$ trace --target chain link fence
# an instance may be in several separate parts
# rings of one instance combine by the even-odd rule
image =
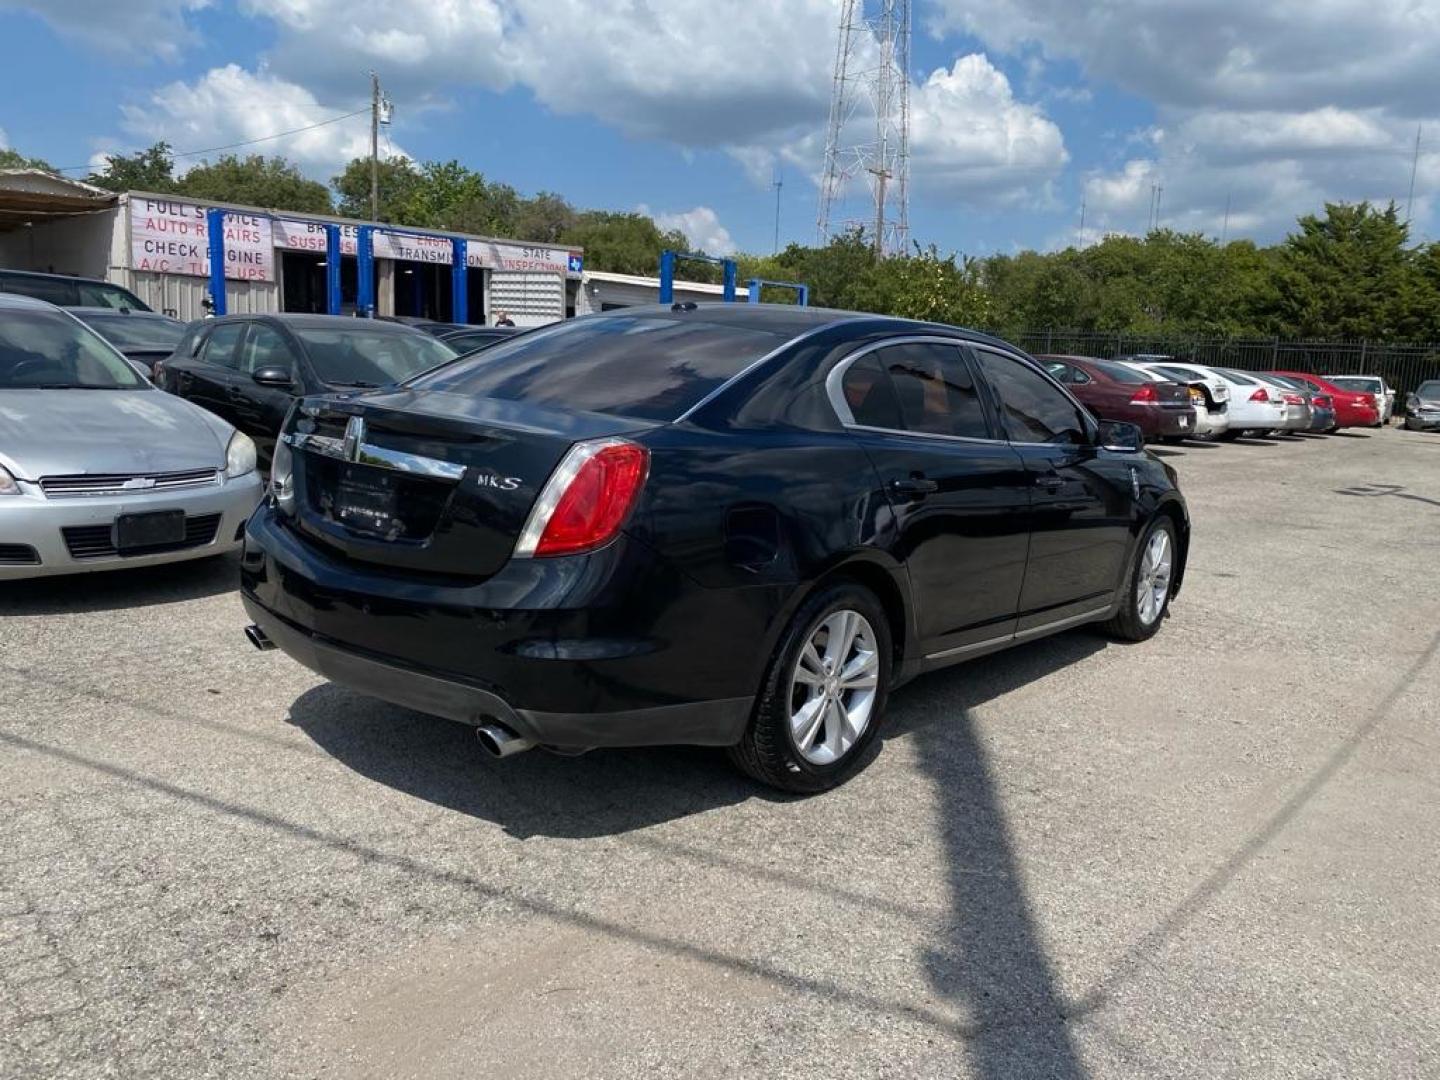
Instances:
[[[1367,341],[1324,341],[1251,338],[1239,339],[1124,334],[1083,331],[1050,330],[1024,333],[1009,339],[1033,354],[1063,354],[1109,358],[1122,355],[1157,354],[1197,363],[1246,370],[1292,370],[1324,375],[1379,375],[1398,392],[1397,413],[1403,410],[1406,395],[1427,379],[1440,379],[1440,343],[1381,344]]]

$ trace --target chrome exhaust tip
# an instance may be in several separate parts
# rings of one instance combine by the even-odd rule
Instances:
[[[533,748],[535,743],[496,723],[486,723],[478,726],[476,730],[477,738],[482,748],[493,757],[502,759]]]
[[[269,651],[277,648],[276,644],[272,641],[258,625],[252,624],[245,627],[244,632],[247,638],[258,651]]]

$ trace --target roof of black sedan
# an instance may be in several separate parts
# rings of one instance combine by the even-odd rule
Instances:
[[[825,326],[864,321],[880,327],[919,332],[932,331],[961,336],[969,340],[1004,343],[990,335],[965,328],[874,313],[795,305],[707,302],[678,305],[653,305],[629,307],[606,313],[627,316],[670,314],[679,319],[688,315],[719,325],[731,325],[769,331],[778,335],[797,336]]]
[[[228,314],[208,321],[232,321],[244,319],[261,319],[277,321],[289,326],[317,328],[356,327],[400,334],[410,334],[420,332],[407,325],[378,319],[364,319],[352,316],[283,312],[255,312]]]

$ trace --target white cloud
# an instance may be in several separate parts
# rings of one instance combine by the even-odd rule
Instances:
[[[930,24],[937,33],[957,28],[1004,52],[1016,52],[1034,43],[1049,57],[1077,60],[1090,76],[1105,79],[1160,104],[1190,107],[1228,107],[1246,109],[1307,109],[1322,103],[1360,107],[1384,105],[1412,113],[1433,108],[1433,73],[1440,65],[1440,5],[1412,0],[1234,0],[1108,0],[1103,4],[1077,3],[1072,0],[937,0],[938,10]]]
[[[912,175],[918,185],[992,204],[1012,204],[1041,197],[1047,182],[1053,179],[1069,160],[1061,131],[1036,105],[1016,101],[1008,79],[981,53],[958,58],[950,69],[936,69],[923,84],[913,88],[911,99],[911,135]]]
[[[172,60],[196,39],[185,17],[209,6],[212,0],[126,0],[122,4],[100,0],[0,0],[0,10],[27,10],[41,18],[59,32],[107,52]]]
[[[234,153],[282,154],[321,176],[353,157],[369,155],[368,113],[316,127],[309,126],[336,115],[335,109],[323,107],[307,89],[263,71],[251,72],[233,64],[210,70],[193,83],[178,81],[157,89],[144,104],[122,104],[122,126],[130,135],[149,142],[165,140],[178,150],[202,149],[265,138],[283,131],[307,130],[236,149]],[[177,162],[179,172],[198,162],[195,158]]]
[[[1440,4],[1401,0],[1181,0],[1111,0],[1099,5],[1066,0],[940,0],[930,28],[940,35],[959,29],[1008,54],[1074,60],[1090,78],[1108,81],[1151,102],[1159,124],[1140,139],[1126,140],[1129,158],[1085,177],[1086,199],[1098,227],[1144,231],[1152,183],[1163,185],[1163,224],[1217,234],[1228,226],[1228,235],[1273,240],[1292,226],[1296,215],[1317,210],[1325,200],[1405,201],[1417,120],[1440,133],[1433,73],[1440,68]],[[1440,155],[1431,136],[1417,172],[1417,220],[1422,220],[1440,180]]]
[[[664,231],[677,230],[685,235],[692,251],[701,251],[711,255],[721,256],[734,254],[738,249],[727,229],[722,225],[715,211],[707,206],[697,206],[690,210],[679,212],[653,212],[643,204],[636,208],[638,212],[651,217],[659,228]]]

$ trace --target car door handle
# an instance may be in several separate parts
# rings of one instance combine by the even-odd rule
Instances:
[[[912,477],[905,479],[895,479],[890,481],[889,489],[893,494],[905,496],[922,496],[939,491],[939,482],[923,477]]]
[[[1064,488],[1066,484],[1066,479],[1058,476],[1038,476],[1035,481],[1036,486],[1047,492],[1057,492]]]

